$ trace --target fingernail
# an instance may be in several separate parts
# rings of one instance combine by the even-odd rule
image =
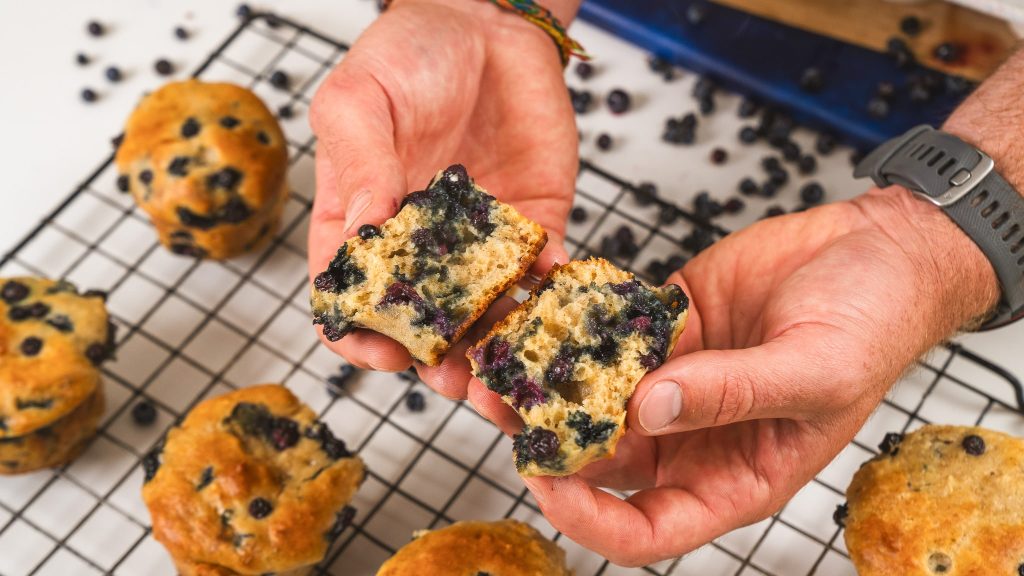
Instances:
[[[669,425],[679,417],[682,409],[682,400],[680,386],[672,381],[663,381],[655,384],[645,397],[640,406],[639,419],[641,426],[649,432],[655,432]]]
[[[344,232],[348,233],[353,226],[358,223],[364,212],[371,206],[372,196],[371,190],[365,189],[359,191],[353,196],[348,205],[346,211],[346,218]]]

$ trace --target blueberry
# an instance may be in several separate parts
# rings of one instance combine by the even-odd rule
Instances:
[[[154,478],[160,467],[160,459],[158,450],[156,449],[146,454],[142,461],[142,466],[144,473],[144,482],[149,482]]]
[[[741,180],[739,184],[739,189],[740,193],[746,196],[752,196],[758,192],[758,187],[754,180],[748,177]]]
[[[718,165],[723,164],[727,159],[728,155],[725,149],[720,148],[716,148],[711,151],[710,159],[713,164]]]
[[[669,143],[678,144],[692,144],[695,139],[695,131],[697,123],[697,119],[694,114],[690,113],[681,119],[671,118],[666,119],[665,127],[662,136],[662,140]]]
[[[114,149],[118,149],[123,141],[124,133],[122,132],[117,135],[111,139],[111,144]]]
[[[818,153],[822,155],[828,155],[834,150],[837,144],[836,138],[833,134],[826,132],[822,132],[816,137],[815,148]]]
[[[665,265],[669,268],[674,271],[683,268],[687,262],[687,258],[679,254],[677,254],[672,256],[667,260]]]
[[[139,174],[139,179],[143,184],[148,186],[153,181],[153,175],[152,171],[148,169],[143,169]]]
[[[915,62],[915,58],[913,53],[904,40],[898,37],[892,37],[887,42],[887,48],[886,52],[896,64],[899,69],[906,69],[912,66]]]
[[[757,129],[749,126],[744,126],[739,133],[739,137],[740,141],[746,144],[751,144],[757,141],[758,137]]]
[[[266,18],[266,24],[269,28],[274,29],[278,29],[282,24],[279,18],[272,14],[268,14]]]
[[[824,82],[822,73],[820,69],[816,67],[809,67],[803,70],[799,83],[801,90],[811,93],[817,92],[822,89]]]
[[[912,83],[908,90],[908,99],[914,103],[924,103],[929,101],[932,99],[933,95],[932,91],[925,86],[921,84]]]
[[[593,96],[591,92],[587,90],[580,90],[578,91],[570,87],[569,89],[570,99],[575,113],[580,114],[586,113],[589,109],[593,99]]]
[[[878,447],[879,450],[882,454],[894,456],[898,454],[899,446],[903,439],[903,434],[892,432],[886,434]]]
[[[120,192],[125,193],[129,191],[130,187],[130,180],[129,176],[125,174],[122,174],[117,177],[116,182],[116,187]]]
[[[290,85],[290,78],[283,70],[275,70],[269,78],[269,83],[274,87],[285,91]]]
[[[422,298],[411,284],[401,281],[397,281],[388,286],[385,291],[385,295],[381,299],[377,306],[388,306],[406,304],[416,304],[420,305],[424,302]]]
[[[405,397],[404,401],[406,408],[413,412],[422,412],[425,408],[425,398],[422,393],[414,390],[409,392]]]
[[[194,117],[190,117],[185,120],[180,129],[181,136],[185,138],[190,138],[198,134],[201,128],[199,122]]]
[[[605,151],[610,150],[613,144],[612,139],[610,135],[606,133],[601,133],[597,139],[597,146],[600,150]]]
[[[123,78],[122,72],[115,66],[109,66],[104,73],[106,78],[111,82],[115,83],[120,82]]]
[[[916,36],[921,32],[922,26],[921,20],[917,16],[909,15],[901,19],[900,24],[900,31],[910,37]]]
[[[701,191],[694,197],[694,210],[695,214],[698,218],[705,219],[716,217],[722,213],[722,206],[716,201],[712,199],[707,191]]]
[[[781,206],[773,205],[768,208],[765,213],[764,217],[767,218],[779,216],[785,214],[785,210]]]
[[[846,520],[849,511],[847,502],[837,505],[832,517],[835,524],[841,528],[846,528]]]
[[[572,222],[577,223],[581,223],[586,221],[587,217],[587,212],[584,208],[580,206],[576,206],[571,210],[570,214],[570,218]]]
[[[606,96],[606,102],[612,113],[619,114],[628,111],[631,105],[631,99],[628,93],[621,89],[614,89]]]
[[[96,21],[91,21],[87,23],[86,31],[87,29],[88,34],[94,37],[99,37],[105,34],[105,28],[100,22]]]
[[[669,225],[675,222],[678,217],[678,210],[673,204],[664,204],[659,211],[659,221],[665,225]]]
[[[257,132],[257,139],[261,144],[265,145],[269,145],[271,142],[269,135],[264,131]]]
[[[633,197],[636,203],[641,206],[647,206],[655,202],[657,198],[657,186],[651,182],[641,182],[636,188],[632,190]]]
[[[783,157],[786,161],[794,162],[799,160],[801,154],[801,150],[798,144],[791,140],[787,140],[780,146]]]
[[[342,364],[339,369],[338,373],[327,378],[327,381],[330,386],[335,389],[341,389],[355,373],[357,369],[353,366],[348,364]]]
[[[687,8],[685,12],[685,18],[690,25],[696,26],[702,23],[706,17],[707,13],[707,6],[701,2],[692,2]]]
[[[36,302],[29,306],[28,309],[29,316],[36,318],[43,318],[50,312],[50,308],[47,304],[40,302]]]
[[[186,156],[178,156],[173,158],[167,168],[167,172],[172,175],[180,177],[183,177],[187,175],[187,170],[190,158]]]
[[[23,355],[29,357],[36,356],[41,350],[43,346],[43,343],[41,339],[37,337],[27,337],[20,343],[20,350]]]
[[[85,54],[81,52],[78,52],[75,59],[78,65],[83,66],[88,65],[90,61],[89,57]]]
[[[962,442],[962,447],[966,453],[972,456],[979,456],[985,453],[986,447],[983,438],[977,435],[972,434],[965,436]]]
[[[263,498],[255,498],[248,504],[248,511],[251,516],[256,519],[262,519],[269,515],[273,510],[272,504],[267,500]]]
[[[102,343],[93,343],[87,347],[85,354],[87,358],[95,365],[98,365],[109,357],[110,352],[109,345]]]
[[[0,297],[6,304],[12,304],[20,301],[27,297],[30,291],[26,285],[13,280],[8,280],[0,289]]]
[[[817,162],[815,157],[809,154],[800,157],[798,164],[798,169],[801,174],[808,175],[814,173],[817,167]]]
[[[131,415],[135,423],[140,425],[147,426],[152,424],[156,421],[157,412],[154,406],[149,402],[144,400],[139,402],[132,408]]]
[[[758,112],[760,105],[757,101],[749,97],[744,97],[739,106],[738,111],[738,116],[741,118],[748,118],[753,116]]]
[[[283,451],[296,445],[299,440],[299,436],[298,426],[296,422],[287,418],[281,417],[275,418],[271,421],[267,436],[268,441],[279,451]]]
[[[777,168],[769,171],[769,182],[776,186],[783,186],[788,182],[789,178],[789,174],[786,170],[781,168]]]
[[[278,116],[283,119],[291,119],[294,115],[294,111],[291,105],[281,105],[278,110]]]
[[[64,315],[56,315],[47,319],[46,323],[60,332],[67,333],[73,332],[74,327],[72,322],[68,316]]]
[[[559,444],[558,437],[553,431],[537,427],[527,429],[514,437],[514,445],[516,452],[517,466],[521,468],[531,461],[543,462],[552,460],[559,453]]]
[[[714,100],[712,96],[707,96],[699,100],[699,110],[703,116],[709,115],[714,112],[715,108],[715,104]]]
[[[364,240],[369,240],[373,238],[378,237],[382,235],[381,230],[377,226],[370,224],[364,224],[359,227],[358,232],[359,237]]]
[[[585,80],[589,79],[593,74],[594,70],[592,65],[589,62],[582,61],[577,63],[574,69],[575,73],[580,79]]]
[[[766,198],[772,198],[777,194],[778,190],[778,185],[770,180],[762,184],[759,191],[759,195]]]
[[[803,203],[807,205],[815,205],[820,203],[824,198],[824,189],[818,182],[809,182],[802,187],[800,191],[800,196]]]
[[[219,120],[219,124],[223,127],[227,129],[232,129],[239,125],[240,121],[236,118],[232,116],[224,116]]]
[[[242,198],[236,196],[229,199],[227,203],[220,209],[220,218],[223,222],[231,224],[237,224],[243,222],[251,215],[251,211]]]
[[[895,95],[895,87],[892,82],[882,81],[877,84],[875,94],[877,96],[890,101]]]
[[[973,82],[961,76],[951,75],[947,75],[945,78],[945,88],[947,93],[956,96],[962,96],[973,90],[975,86]]]
[[[217,220],[209,216],[198,214],[185,207],[178,207],[175,212],[181,224],[186,227],[202,230],[207,230],[212,228],[217,225]]]
[[[712,97],[717,88],[717,83],[709,77],[703,75],[695,84],[692,91],[692,95],[695,99],[700,100],[706,99]]]
[[[230,166],[227,166],[207,177],[206,184],[208,188],[213,189],[222,188],[227,190],[231,190],[239,183],[243,176],[240,171]]]
[[[328,532],[324,536],[328,542],[334,542],[352,522],[356,514],[356,508],[346,505],[341,511],[337,513],[335,520]]]
[[[252,8],[247,4],[243,3],[238,5],[235,11],[236,16],[240,18],[245,19],[251,17],[252,13]]]
[[[155,62],[154,67],[156,73],[162,76],[166,76],[170,75],[174,73],[174,67],[172,63],[166,59],[159,59]]]
[[[80,94],[82,100],[89,103],[95,102],[98,98],[98,94],[93,90],[89,88],[84,88]]]
[[[745,205],[742,199],[737,197],[733,197],[728,200],[723,206],[724,211],[729,214],[734,214],[738,213],[744,209]],[[750,183],[754,185],[756,192],[756,185],[751,180]]]
[[[932,54],[938,59],[946,63],[951,63],[961,59],[963,52],[963,47],[961,44],[950,42],[943,42],[935,47]]]
[[[867,106],[867,110],[870,116],[877,119],[885,118],[890,113],[890,106],[887,100],[877,96],[869,99]]]
[[[186,40],[189,38],[189,34],[188,30],[181,26],[174,27],[174,35],[177,39],[182,40]]]
[[[569,413],[566,419],[566,425],[576,431],[575,443],[583,449],[591,444],[604,442],[608,439],[617,427],[617,424],[609,420],[593,422],[592,417],[585,411],[580,410]]]

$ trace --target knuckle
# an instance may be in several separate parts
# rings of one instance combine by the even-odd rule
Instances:
[[[755,390],[756,386],[749,372],[736,370],[726,370],[722,377],[721,387],[718,392],[717,405],[717,410],[712,424],[716,426],[746,419],[752,412],[757,399]]]

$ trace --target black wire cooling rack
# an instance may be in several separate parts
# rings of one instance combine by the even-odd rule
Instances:
[[[202,398],[261,380],[286,383],[367,460],[370,476],[354,502],[359,511],[354,524],[337,540],[316,574],[369,575],[417,529],[441,527],[457,520],[513,517],[532,523],[563,546],[579,576],[623,574],[853,574],[847,553],[830,516],[856,467],[872,455],[885,430],[906,430],[933,421],[979,424],[1024,434],[1017,407],[1024,405],[1019,381],[1008,371],[953,343],[937,350],[895,389],[866,427],[838,458],[775,516],[725,536],[687,557],[629,571],[613,565],[560,536],[545,522],[510,464],[510,442],[466,405],[431,394],[413,375],[358,373],[339,390],[324,383],[339,370],[340,361],[317,342],[308,320],[305,235],[313,191],[312,161],[316,143],[303,121],[283,121],[289,142],[291,194],[281,232],[261,252],[224,263],[196,261],[170,255],[157,244],[145,218],[115,186],[111,156],[0,261],[2,275],[27,273],[71,280],[82,286],[108,290],[111,315],[120,328],[116,361],[104,366],[108,411],[95,440],[81,458],[58,470],[0,479],[0,574],[173,574],[165,553],[150,536],[149,519],[139,497],[142,475],[139,460],[171,424]],[[636,203],[641,188],[584,160],[580,166],[576,205],[589,214],[585,221],[570,223],[567,245],[578,255],[607,252],[602,240],[625,226],[641,236],[616,260],[652,281],[664,275],[666,257],[725,236],[728,231],[662,198]],[[282,17],[260,13],[242,23],[194,72],[195,77],[246,84],[274,106],[288,105],[301,116],[321,78],[343,57],[348,45]],[[131,407],[143,397],[158,407],[157,425],[141,428],[130,420]],[[282,66],[296,79],[291,90],[272,89],[267,78]],[[427,409],[413,413],[403,401],[413,389],[427,395]]]

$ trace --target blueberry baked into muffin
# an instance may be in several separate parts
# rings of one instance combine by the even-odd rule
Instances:
[[[1021,484],[1024,467],[1024,440],[982,428],[929,425],[907,435],[889,434],[880,447],[882,453],[862,466],[847,489],[848,504],[837,511],[836,519],[845,525],[845,541],[854,565],[861,576],[899,575],[904,576],[979,576],[1024,574],[1024,513]]]
[[[679,286],[651,287],[603,259],[592,258],[554,267],[524,302],[467,351],[474,375],[519,413],[526,425],[514,438],[514,454],[517,470],[524,476],[572,474],[590,462],[613,455],[617,441],[625,432],[625,406],[643,374],[660,366],[671,353],[685,325],[689,301]]]
[[[545,230],[475,185],[462,165],[454,165],[437,174],[425,190],[413,192],[404,199],[399,213],[379,227],[364,225],[357,236],[342,245],[326,270],[315,277],[311,297],[315,323],[323,326],[323,335],[332,342],[357,327],[368,328],[393,338],[407,348],[413,357],[429,365],[437,365],[448,350],[499,295],[516,283],[536,259],[546,242]]]
[[[287,196],[286,172],[287,152],[285,139],[273,115],[251,91],[235,85],[188,80],[168,84],[144,98],[129,118],[116,158],[119,175],[117,185],[121,191],[131,193],[138,204],[149,216],[163,244],[178,255],[226,259],[254,248],[276,232]]]
[[[58,465],[70,460],[82,450],[95,431],[104,406],[99,366],[109,355],[113,344],[114,326],[109,323],[102,292],[79,293],[74,285],[67,282],[28,277],[0,279],[0,474],[15,474]]]
[[[348,504],[364,478],[363,462],[287,389],[278,385],[263,385],[243,389],[199,403],[143,461],[145,481],[141,495],[151,514],[154,537],[167,548],[182,576],[221,576],[274,574],[292,576],[307,575],[356,514]]]
[[[378,576],[572,576],[572,572],[566,567],[564,551],[529,525],[513,520],[492,522],[465,521],[434,531],[423,531],[410,543],[402,548],[379,568]]]

